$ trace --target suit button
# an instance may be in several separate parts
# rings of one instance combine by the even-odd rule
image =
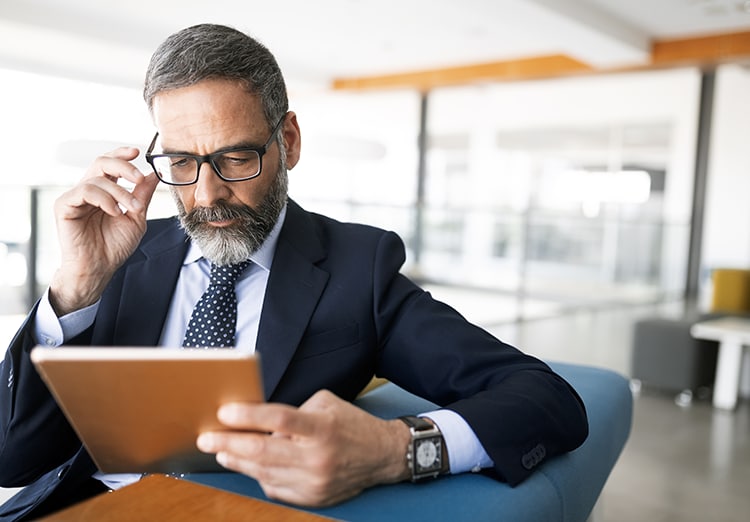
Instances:
[[[535,467],[543,461],[546,455],[546,448],[541,444],[539,444],[530,451],[522,456],[522,465],[525,469],[530,470]]]
[[[57,476],[58,480],[62,480],[66,475],[68,471],[70,468],[70,464],[67,464],[59,470]]]
[[[522,458],[522,465],[525,469],[530,470],[535,466],[535,463],[532,455],[528,454],[524,454]]]

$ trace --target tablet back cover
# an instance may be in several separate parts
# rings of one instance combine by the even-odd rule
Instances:
[[[32,359],[38,371],[100,470],[106,473],[154,472],[175,473],[221,470],[213,455],[201,453],[196,447],[196,439],[202,431],[223,429],[215,416],[220,405],[229,402],[259,402],[264,400],[257,356],[230,350],[177,350],[158,348],[115,348],[111,347],[51,348],[36,347],[32,352]]]

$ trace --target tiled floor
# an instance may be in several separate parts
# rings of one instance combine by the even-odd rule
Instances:
[[[743,401],[734,413],[715,411],[709,402],[697,400],[688,408],[677,407],[672,396],[645,390],[636,399],[631,437],[605,488],[597,513],[604,522],[737,522],[750,520],[750,401]],[[629,369],[632,324],[637,318],[657,315],[678,315],[682,308],[680,303],[661,305],[593,308],[550,318],[543,318],[517,323],[507,320],[513,316],[514,301],[510,298],[490,300],[451,292],[443,297],[468,317],[482,324],[502,339],[544,359],[603,366],[628,375]],[[8,493],[0,491],[0,503]],[[542,306],[540,312],[553,310]]]

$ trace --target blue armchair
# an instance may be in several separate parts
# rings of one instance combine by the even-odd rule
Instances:
[[[574,386],[586,404],[590,426],[590,435],[584,444],[577,450],[554,459],[541,466],[533,476],[514,488],[480,474],[464,474],[418,484],[404,483],[372,488],[355,498],[334,507],[310,511],[326,516],[346,521],[415,521],[498,520],[518,522],[583,522],[589,518],[603,488],[629,436],[632,418],[632,399],[628,382],[623,376],[608,370],[584,366],[558,363],[551,366]],[[431,409],[433,405],[391,384],[386,384],[361,397],[357,402],[364,409],[384,419]],[[252,479],[232,473],[188,474],[185,479],[266,500],[258,484]]]

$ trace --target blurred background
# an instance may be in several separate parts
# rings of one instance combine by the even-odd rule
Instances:
[[[232,25],[260,39],[276,55],[288,83],[291,110],[297,113],[303,137],[302,160],[290,174],[290,195],[304,207],[343,220],[369,223],[398,232],[408,245],[406,272],[469,318],[512,343],[543,357],[607,366],[629,376],[633,323],[641,318],[683,314],[686,309],[706,309],[711,293],[711,273],[718,268],[750,268],[750,0],[379,0],[256,1],[132,0],[114,3],[85,0],[1,0],[0,5],[0,289],[0,333],[5,345],[52,276],[59,258],[51,207],[56,196],[79,179],[94,157],[124,143],[144,149],[155,131],[141,97],[142,78],[151,52],[169,34],[193,23],[214,22]],[[616,468],[609,519],[677,520],[702,513],[683,505],[677,515],[661,504],[650,511],[633,512],[633,475],[618,479]],[[174,214],[169,194],[160,188],[149,213],[154,217]],[[738,410],[745,425],[732,447],[745,458],[741,473],[747,474],[747,411]],[[744,494],[737,494],[721,520],[735,520],[732,510],[750,507]],[[657,416],[682,415],[670,399],[656,405]],[[712,422],[711,408],[699,412],[696,427]],[[717,489],[723,491],[738,478],[731,469]]]

